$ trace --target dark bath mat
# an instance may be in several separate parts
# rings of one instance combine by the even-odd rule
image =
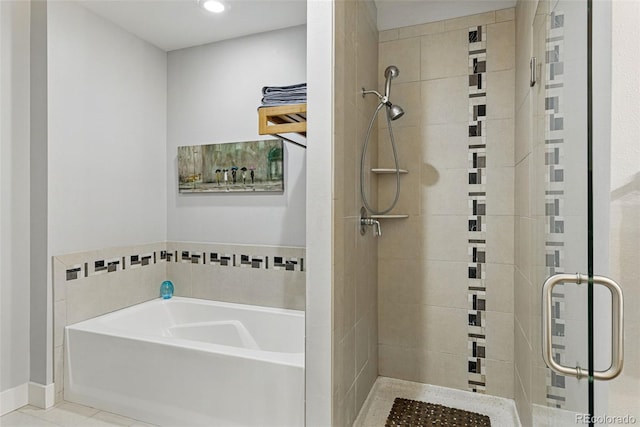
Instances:
[[[437,426],[458,426],[481,427],[490,427],[491,425],[489,416],[436,404],[424,402],[401,398],[396,398],[386,421],[385,427],[391,427],[406,426],[410,427]]]

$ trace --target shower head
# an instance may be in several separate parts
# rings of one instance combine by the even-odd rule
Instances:
[[[394,65],[389,65],[385,70],[384,74],[386,79],[385,84],[385,92],[384,97],[385,95],[387,102],[390,97],[391,84],[391,80],[399,75],[399,69]]]
[[[387,109],[388,113],[390,116],[391,120],[396,120],[403,116],[405,113],[402,107],[388,103],[387,105]]]
[[[399,74],[399,70],[395,65],[391,65],[386,68],[384,73],[385,77],[386,78],[390,77],[393,78],[397,77]]]

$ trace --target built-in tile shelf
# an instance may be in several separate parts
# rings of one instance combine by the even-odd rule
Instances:
[[[404,219],[409,217],[409,215],[407,214],[389,214],[385,215],[371,215],[370,218],[377,219]]]
[[[372,167],[371,172],[377,174],[395,174],[397,169],[393,168],[373,168]],[[402,174],[407,174],[408,172],[407,170],[403,169],[399,169],[399,173]]]

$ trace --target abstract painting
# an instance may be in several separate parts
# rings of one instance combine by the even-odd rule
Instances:
[[[284,156],[283,141],[279,139],[263,140],[178,147],[178,162],[179,192],[184,193],[272,192],[284,192]]]

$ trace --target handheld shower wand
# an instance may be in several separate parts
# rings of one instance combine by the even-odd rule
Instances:
[[[385,91],[384,96],[375,90],[366,90],[362,87],[362,96],[372,93],[378,96],[379,102],[369,124],[362,150],[360,166],[360,190],[363,203],[367,211],[375,215],[383,215],[391,211],[395,206],[399,198],[400,190],[400,172],[396,146],[392,128],[391,122],[398,119],[404,115],[404,111],[400,106],[392,104],[389,99],[391,90],[391,80],[399,75],[399,71],[396,66],[392,65],[385,69]],[[395,165],[396,185],[396,191],[394,199],[390,206],[386,209],[378,210],[373,209],[369,204],[365,193],[364,184],[365,159],[370,136],[373,125],[378,113],[386,105],[388,128],[393,155]]]
[[[404,110],[400,106],[392,104],[390,100],[391,84],[391,80],[399,75],[399,70],[396,66],[392,65],[385,69],[384,75],[386,79],[385,82],[385,91],[384,96],[375,90],[366,90],[362,87],[362,93],[363,97],[367,94],[374,94],[379,97],[380,102],[384,104],[387,108],[387,112],[390,113],[390,119],[395,120],[399,118],[404,114]]]

